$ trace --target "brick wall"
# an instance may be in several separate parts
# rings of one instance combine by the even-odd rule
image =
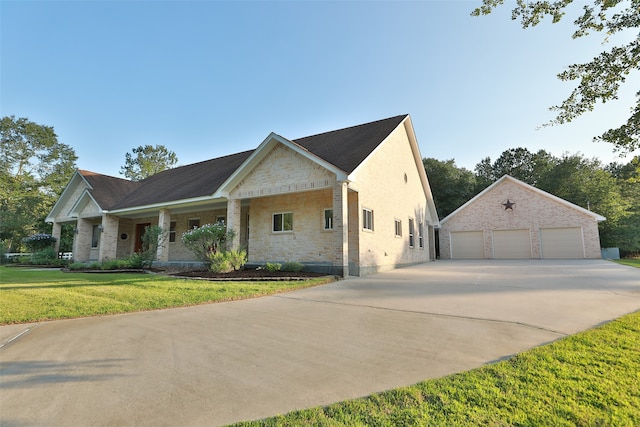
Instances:
[[[360,274],[365,274],[395,268],[396,266],[429,261],[429,242],[427,230],[427,223],[433,223],[437,220],[429,216],[425,194],[405,127],[400,126],[361,164],[353,174],[355,188],[358,192],[358,213],[359,229],[362,230],[362,208],[373,209],[374,221],[374,231],[361,231],[359,245]],[[413,248],[409,247],[409,217],[415,220],[415,243]],[[418,225],[421,221],[423,225],[424,249],[418,248]],[[402,237],[395,237],[395,219],[401,220]]]
[[[540,228],[582,227],[585,246],[585,253],[587,258],[601,258],[598,228],[596,220],[591,216],[570,207],[527,187],[510,180],[506,179],[482,195],[471,204],[443,223],[440,232],[440,256],[444,259],[450,258],[450,246],[449,233],[457,231],[484,231],[484,248],[485,258],[492,258],[492,251],[491,230],[529,229],[531,234],[532,258],[541,258]],[[513,210],[505,210],[503,204],[507,199],[515,203]]]

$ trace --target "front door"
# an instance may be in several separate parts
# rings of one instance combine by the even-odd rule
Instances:
[[[142,236],[144,235],[145,229],[145,228],[150,226],[152,224],[148,223],[144,223],[140,224],[136,224],[136,235],[134,251],[135,252],[137,253],[142,252],[143,246]]]

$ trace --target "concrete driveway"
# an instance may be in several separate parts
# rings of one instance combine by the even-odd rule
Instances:
[[[585,329],[640,309],[640,270],[604,261],[440,261],[361,278],[352,278],[316,288],[252,300],[112,316],[1,327],[0,426],[90,425],[97,426],[209,426],[265,417],[310,406],[323,405],[474,368]]]

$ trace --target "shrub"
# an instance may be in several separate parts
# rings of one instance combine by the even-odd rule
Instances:
[[[39,252],[45,249],[53,247],[57,240],[56,238],[49,234],[39,233],[41,234],[34,234],[22,240],[32,253]]]
[[[145,260],[142,254],[140,253],[134,253],[129,256],[127,260],[130,268],[139,269],[143,268],[145,265]]]
[[[193,252],[197,259],[210,265],[211,261],[210,255],[219,251],[224,252],[226,248],[226,243],[234,238],[235,234],[233,230],[227,230],[226,226],[222,221],[214,224],[206,224],[188,231],[182,234],[183,245]]]
[[[113,270],[131,268],[130,262],[127,260],[122,260],[114,259],[116,260],[111,260],[105,261],[102,263],[101,268],[103,270]]]
[[[219,273],[227,273],[233,271],[233,266],[232,266],[227,252],[216,252],[209,254],[209,261],[210,265],[209,268],[212,272]]]
[[[5,264],[7,261],[6,255],[7,251],[7,247],[4,241],[0,241],[0,264]]]
[[[234,250],[226,252],[229,254],[231,264],[234,270],[237,271],[241,269],[246,264],[247,260],[247,254],[246,250]]]
[[[57,260],[57,255],[53,247],[49,247],[38,251],[32,254],[30,261],[32,264],[39,265],[47,265],[52,263],[52,262]]]
[[[212,272],[221,273],[226,273],[239,270],[243,267],[247,259],[246,251],[242,250],[235,250],[231,251],[228,251],[212,253],[209,256],[210,267],[209,268]]]
[[[83,263],[79,262],[75,262],[70,264],[66,267],[70,270],[78,270],[83,269],[88,267]]]
[[[281,271],[292,272],[299,272],[303,270],[305,266],[301,263],[297,262],[287,262],[282,265]]]
[[[280,271],[282,267],[282,264],[278,263],[275,263],[267,262],[264,267],[265,270],[269,272],[271,272]]]

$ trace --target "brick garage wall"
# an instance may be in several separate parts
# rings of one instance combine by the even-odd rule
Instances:
[[[582,227],[585,246],[585,253],[587,258],[601,258],[599,235],[597,223],[593,217],[556,201],[533,190],[510,180],[506,179],[481,196],[472,203],[445,222],[440,230],[440,256],[444,259],[450,258],[450,232],[461,231],[483,231],[484,237],[484,250],[485,258],[492,258],[491,230],[524,229],[529,229],[532,247],[532,258],[541,258],[540,228]],[[505,210],[502,204],[507,199],[516,203],[513,210]]]

